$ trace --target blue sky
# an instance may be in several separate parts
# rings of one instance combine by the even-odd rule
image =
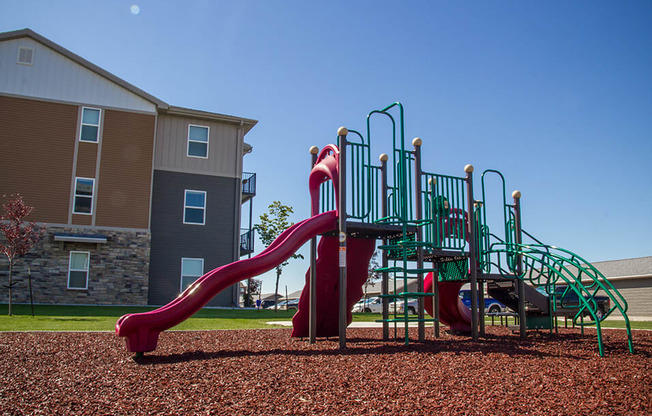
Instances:
[[[307,184],[309,164],[308,148],[334,142],[339,125],[363,131],[367,112],[399,100],[406,108],[406,142],[417,135],[423,139],[424,170],[462,176],[464,165],[471,162],[479,173],[491,167],[504,173],[508,190],[521,189],[524,228],[548,244],[569,248],[591,261],[652,255],[652,190],[649,163],[652,156],[652,1],[548,1],[420,1],[404,2],[366,1],[188,1],[0,1],[0,31],[29,28],[172,105],[259,119],[259,124],[245,137],[255,150],[245,158],[245,170],[258,173],[258,194],[253,205],[255,219],[275,198],[295,208],[294,222],[309,216]],[[308,261],[295,261],[284,270],[280,288],[301,289]],[[390,142],[379,140],[373,144],[373,153],[390,152]],[[264,276],[263,291],[273,290],[273,273]],[[139,14],[130,12],[133,4],[139,6]]]

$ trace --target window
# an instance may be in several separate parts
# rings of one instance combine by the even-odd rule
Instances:
[[[80,141],[98,143],[101,110],[92,108],[88,108],[84,107],[82,110],[82,115],[80,133]]]
[[[88,283],[89,262],[90,254],[89,252],[71,251],[69,259],[68,285],[68,289],[87,289]]]
[[[28,47],[20,46],[18,50],[17,64],[32,65],[33,63],[34,49]]]
[[[203,275],[204,263],[204,259],[200,258],[182,258],[181,267],[181,293],[196,280]]]
[[[86,214],[91,215],[93,208],[94,179],[90,178],[81,178],[76,178],[74,198],[74,204],[73,213],[78,214]]]
[[[187,156],[189,157],[208,158],[209,131],[209,127],[205,126],[189,125],[188,131],[188,135]]]
[[[184,215],[183,224],[190,224],[205,225],[206,196],[206,191],[185,190]]]

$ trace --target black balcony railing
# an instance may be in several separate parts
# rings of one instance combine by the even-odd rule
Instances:
[[[240,256],[245,255],[253,253],[254,249],[254,229],[241,229],[240,244]]]
[[[249,196],[251,197],[255,196],[256,192],[256,174],[248,172],[243,172],[242,183],[242,191],[243,195]]]

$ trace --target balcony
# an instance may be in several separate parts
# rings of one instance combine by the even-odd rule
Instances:
[[[248,172],[243,172],[242,183],[242,198],[241,203],[245,203],[255,196],[256,192],[256,174]]]
[[[254,229],[241,229],[240,244],[240,256],[247,255],[253,253],[254,249]]]

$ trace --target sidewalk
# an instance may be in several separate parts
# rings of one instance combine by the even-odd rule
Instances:
[[[383,323],[379,322],[353,322],[346,328],[382,328]],[[270,321],[265,324],[274,325],[278,325],[282,326],[291,327],[293,322],[289,321]],[[418,325],[415,321],[408,324],[410,328],[415,327],[415,329]],[[397,322],[396,325],[399,327],[403,327],[405,323],[401,322]],[[426,327],[428,326],[432,326],[432,323],[425,323]],[[394,325],[394,323],[390,323],[390,327]]]

